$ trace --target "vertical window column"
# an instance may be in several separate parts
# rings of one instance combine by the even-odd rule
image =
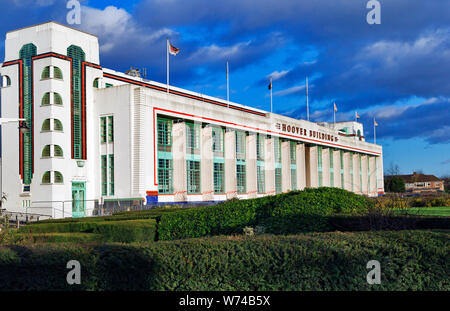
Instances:
[[[173,187],[173,165],[172,142],[172,127],[173,125],[172,120],[158,117],[157,122],[157,155],[158,189],[158,193],[163,194],[171,194],[174,192]]]
[[[295,142],[290,142],[289,146],[290,150],[290,159],[291,179],[291,190],[296,190],[298,189],[297,184],[297,143]]]
[[[246,133],[241,131],[236,131],[236,188],[238,194],[245,194],[247,191],[247,187],[246,164]]]
[[[224,150],[225,144],[224,140],[225,134],[225,130],[221,128],[215,127],[212,130],[212,138],[213,160],[213,171],[214,193],[217,194],[225,194],[225,165]]]
[[[330,177],[330,187],[334,187],[334,151],[331,147],[329,150],[329,159]]]
[[[201,189],[200,160],[200,135],[201,125],[192,123],[186,123],[186,161],[187,190],[187,194],[201,194]]]
[[[343,189],[345,189],[344,184],[344,151],[342,150],[339,151],[340,161],[340,169],[341,187]]]
[[[274,145],[275,165],[275,191],[277,194],[282,193],[282,142],[280,138],[275,136],[274,141]]]
[[[322,146],[317,146],[318,167],[318,185],[319,187],[323,186],[323,167],[322,169],[323,164],[322,151]]]
[[[264,194],[265,192],[265,167],[264,163],[265,155],[265,136],[261,134],[257,134],[257,188],[257,193],[260,194]]]

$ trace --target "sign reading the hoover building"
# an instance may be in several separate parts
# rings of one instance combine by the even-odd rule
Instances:
[[[291,125],[283,123],[276,123],[276,129],[280,130],[283,132],[295,134],[307,137],[319,139],[332,142],[336,142],[338,141],[338,137],[334,135],[329,134],[318,131],[307,129],[293,125]]]

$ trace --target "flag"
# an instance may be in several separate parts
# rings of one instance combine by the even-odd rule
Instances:
[[[338,110],[335,102],[334,104],[334,112],[337,112]]]
[[[355,118],[358,119],[360,118],[359,114],[355,111]]]
[[[176,55],[180,52],[180,49],[175,47],[168,41],[168,46],[169,52],[170,54],[175,56]]]
[[[374,126],[378,126],[378,124],[374,118]]]
[[[269,86],[268,84],[268,89],[271,90],[272,88],[272,81],[271,79]]]

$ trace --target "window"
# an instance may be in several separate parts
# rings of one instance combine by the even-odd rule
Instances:
[[[0,76],[1,80],[1,84],[0,87],[7,87],[11,85],[11,80],[9,76],[3,75],[5,76]]]
[[[107,194],[107,157],[106,155],[102,155],[101,158],[101,190],[102,196],[106,196]]]
[[[171,151],[172,139],[172,120],[158,118],[158,150],[161,151]]]
[[[277,163],[281,163],[281,156],[282,158],[281,151],[281,143],[282,143],[281,139],[277,138],[275,138],[274,141],[275,145],[274,148],[275,160]]]
[[[196,194],[201,193],[200,184],[200,161],[197,161],[187,160],[187,193],[190,194]]]
[[[173,173],[172,160],[170,159],[158,159],[158,189],[159,193],[166,194],[173,193]]]
[[[323,184],[322,177],[322,147],[320,146],[317,147],[318,153],[318,168],[319,186],[320,188]]]
[[[109,195],[114,195],[115,186],[114,185],[114,155],[109,155],[109,176],[110,180]]]
[[[50,77],[50,66],[46,66],[48,67],[45,67],[42,73],[41,78],[42,79],[49,79]]]
[[[109,116],[108,119],[108,142],[113,142],[114,140],[114,123],[113,116]]]
[[[63,157],[63,152],[62,148],[58,145],[54,145],[54,156],[57,157]]]
[[[105,83],[105,88],[109,88],[114,86],[113,85],[109,83]]]
[[[296,190],[297,188],[297,172],[296,168],[291,168],[291,188],[292,190]]]
[[[106,143],[107,130],[106,117],[101,117],[100,120],[100,127],[101,143]]]
[[[282,169],[280,168],[275,168],[275,189],[277,194],[281,193],[282,191]]]
[[[54,105],[63,105],[63,103],[61,95],[58,93],[53,93],[54,97]]]
[[[199,153],[200,147],[200,132],[201,126],[198,124],[186,123],[186,141],[187,153],[190,154],[195,154]]]
[[[291,164],[296,164],[296,151],[297,143],[295,142],[290,142],[290,152]]]
[[[218,194],[219,193],[223,193],[225,192],[224,185],[225,184],[224,177],[224,163],[220,163],[216,162],[214,164],[214,189],[214,193]]]
[[[50,119],[46,119],[43,123],[42,128],[41,130],[44,131],[50,131]]]
[[[42,152],[42,156],[43,158],[50,157],[50,145],[46,145],[46,147],[45,145]]]
[[[257,160],[260,161],[264,161],[265,139],[265,136],[261,135],[262,134],[257,134]]]
[[[363,155],[359,154],[359,169],[360,185],[360,190],[362,193],[362,183],[363,185],[362,178],[362,156]]]
[[[222,156],[223,156],[224,148],[224,130],[221,128],[213,128],[212,131],[212,135],[213,151],[215,154],[219,154]]]
[[[50,184],[51,180],[50,174],[52,173],[50,171],[46,171],[48,172],[45,172],[42,178],[42,184]]]
[[[99,78],[95,78],[93,82],[93,87],[95,88],[99,88]]]
[[[235,131],[236,143],[236,168],[237,188],[237,192],[242,194],[246,192],[246,132]]]
[[[53,120],[53,131],[63,131],[63,126],[60,120],[56,119],[55,119],[48,119],[44,120],[41,130],[42,131],[50,131],[52,130],[51,127],[52,120]]]
[[[57,131],[63,131],[63,126],[60,120],[56,119],[52,119],[54,120],[54,130]]]
[[[59,171],[55,171],[54,174],[54,183],[63,183],[64,179],[63,181],[63,176]]]
[[[46,106],[50,105],[50,93],[48,92],[46,93],[45,93],[42,99],[41,104],[42,106]]]
[[[354,187],[353,170],[353,161],[354,163],[353,158],[354,158],[353,156],[353,152],[350,152],[350,171],[351,187],[351,191],[354,191]]]
[[[63,75],[61,70],[60,69],[60,68],[55,66],[53,69],[54,69],[54,78],[59,79],[63,80],[61,79],[63,79]]]
[[[237,192],[241,194],[246,193],[246,165],[244,164],[237,164],[236,166],[237,186]]]
[[[261,194],[264,193],[265,193],[265,172],[264,165],[258,165],[257,168],[257,192]]]

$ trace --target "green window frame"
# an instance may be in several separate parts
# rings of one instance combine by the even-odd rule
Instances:
[[[114,86],[113,85],[109,83],[105,83],[105,88],[109,88]]]
[[[50,66],[46,66],[43,70],[41,75],[41,79],[49,79],[50,77]]]
[[[257,161],[264,161],[265,155],[265,136],[258,133],[257,136]]]
[[[58,171],[55,171],[54,174],[54,179],[55,177],[54,183],[58,184],[62,184],[64,181],[64,179],[62,173]]]
[[[200,161],[187,160],[187,193],[190,194],[197,194],[201,193],[201,183],[200,176],[201,178],[200,165]]]
[[[102,196],[106,196],[107,194],[107,156],[105,155],[101,155],[101,190]]]
[[[50,119],[45,119],[42,126],[41,131],[50,131]]]
[[[63,101],[61,96],[60,94],[55,92],[54,94],[53,92],[54,100],[54,105],[58,105],[61,106],[63,105]]]
[[[157,136],[158,144],[158,151],[167,151],[167,152],[171,151],[172,141],[172,120],[162,118],[158,118],[157,125],[158,132]]]
[[[54,145],[54,156],[57,157],[63,157],[63,149],[58,145]]]
[[[44,146],[42,153],[42,158],[47,158],[51,156],[51,155],[50,151],[51,147],[50,145],[45,145],[47,146]]]
[[[51,180],[51,173],[50,171],[46,171],[43,175],[42,180],[42,184],[50,184]]]
[[[295,142],[290,142],[290,154],[291,164],[296,164],[296,154],[297,156],[296,149],[297,143]]]
[[[54,131],[61,131],[62,133],[63,129],[63,126],[61,121],[57,119],[53,119],[54,121]]]
[[[112,154],[110,155],[109,156],[109,195],[112,196],[114,195],[115,191],[115,187],[114,168],[114,155]]]
[[[318,170],[319,186],[320,188],[323,184],[323,168],[322,163],[323,165],[322,152],[322,146],[318,146],[317,148],[318,160]]]
[[[282,192],[282,169],[280,168],[275,168],[275,189],[277,194],[283,193]]]
[[[221,194],[225,193],[225,176],[224,163],[216,162],[213,163],[214,169],[213,175],[214,183],[214,193],[217,194]]]
[[[110,142],[110,143],[114,141],[114,120],[113,116],[108,116],[108,142]]]
[[[100,120],[100,139],[101,143],[106,143],[107,131],[107,126],[106,117],[101,117]]]
[[[50,92],[46,92],[43,96],[41,101],[41,105],[43,106],[47,106],[50,105]]]
[[[291,168],[291,189],[293,190],[297,190],[297,169],[295,168]]]
[[[353,152],[350,152],[350,171],[351,181],[351,185],[352,193],[354,190],[354,181],[353,164]]]
[[[280,138],[276,137],[274,139],[274,146],[275,162],[277,163],[281,163],[282,154],[281,150],[282,140]]]
[[[173,193],[173,163],[172,159],[158,159],[158,192],[162,194],[169,194]]]
[[[257,191],[259,194],[263,194],[266,192],[265,189],[265,168],[264,163],[257,165]]]
[[[58,67],[55,66],[53,67],[54,71],[54,78],[59,79],[63,80],[61,79],[63,79],[63,75],[61,69]]]
[[[214,155],[223,157],[224,149],[224,136],[225,130],[222,128],[212,128],[212,144]]]
[[[201,125],[199,124],[190,123],[186,123],[186,149],[188,154],[198,154],[200,149],[200,133]]]
[[[239,160],[244,160],[245,162],[246,156],[246,134],[245,132],[237,131],[235,132],[236,140],[236,158]]]
[[[246,165],[244,164],[236,164],[236,169],[237,189],[237,193],[241,194],[245,194],[246,192]]]
[[[93,86],[94,88],[98,88],[99,86],[99,78],[95,78],[93,82]]]

